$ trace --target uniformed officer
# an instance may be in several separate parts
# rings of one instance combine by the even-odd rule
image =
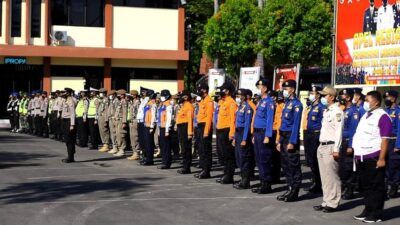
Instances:
[[[237,109],[237,105],[235,101],[232,97],[234,94],[234,88],[233,84],[229,82],[225,82],[220,88],[221,102],[218,115],[217,128],[216,134],[219,140],[219,148],[221,149],[223,156],[223,163],[224,169],[223,176],[215,181],[222,184],[233,184],[234,182],[233,178],[235,169],[235,152],[232,143],[234,138],[235,130],[235,118]]]
[[[253,112],[253,116],[254,118],[254,113],[256,110],[256,105],[254,101],[253,100],[253,94],[251,90],[247,89],[246,88],[247,92],[247,101],[250,107],[252,108]],[[253,180],[255,177],[255,168],[256,164],[255,157],[252,157],[250,160],[250,169],[249,174],[250,180]],[[252,136],[254,132],[253,130],[253,126],[251,126],[251,134]],[[253,150],[253,144],[254,143],[250,142],[251,147]],[[280,161],[280,156],[279,158],[279,163]],[[253,153],[254,155],[254,150]],[[253,120],[252,121],[253,123]]]
[[[124,156],[126,148],[126,138],[128,131],[129,127],[127,123],[128,108],[128,104],[126,100],[126,91],[122,89],[121,89],[117,91],[118,104],[115,110],[114,118],[115,122],[116,137],[117,149],[118,151],[113,155],[116,156]]]
[[[145,132],[144,121],[144,109],[146,106],[149,100],[149,97],[147,93],[147,92],[151,90],[141,87],[140,88],[140,95],[141,93],[140,103],[137,114],[138,130],[139,145],[141,149],[145,149],[145,140],[144,136]],[[142,152],[145,154],[145,151]]]
[[[272,182],[274,184],[278,184],[282,181],[280,181],[281,175],[281,156],[280,151],[278,151],[276,147],[276,143],[278,143],[280,138],[279,131],[281,125],[282,113],[284,106],[284,100],[283,93],[280,91],[272,91],[270,96],[273,98],[275,105],[275,112],[273,126],[273,137],[270,143],[274,145],[272,156],[271,170]]]
[[[352,102],[357,108],[360,114],[360,117],[362,117],[365,113],[366,112],[364,108],[363,109],[364,101],[365,97],[362,92],[362,88],[354,88],[353,93],[354,93]]]
[[[203,99],[199,103],[199,110],[197,116],[197,121],[198,125],[197,130],[200,140],[199,138],[200,147],[199,145],[200,162],[200,166],[202,170],[201,173],[195,174],[195,178],[204,179],[210,178],[210,174],[212,166],[212,133],[213,126],[212,126],[214,110],[214,104],[211,98],[208,93],[209,91],[209,86],[205,82],[201,82],[198,87],[198,95]],[[186,111],[191,111],[192,108],[187,107]]]
[[[144,121],[145,131],[144,138],[145,144],[144,142],[145,148],[145,156],[144,160],[140,163],[141,165],[146,166],[154,165],[154,152],[155,148],[154,137],[156,122],[156,112],[157,108],[156,101],[157,94],[152,90],[147,90],[145,94],[149,96],[149,102],[148,100],[147,104],[144,109]]]
[[[64,139],[67,147],[68,157],[62,160],[62,162],[66,163],[70,163],[75,162],[74,158],[75,150],[76,135],[75,124],[75,102],[72,97],[73,91],[73,90],[69,88],[65,88],[64,91],[63,95],[65,99],[65,100],[62,105],[62,114],[61,114],[63,130]]]
[[[376,8],[374,2],[376,0],[370,0],[370,7],[365,10],[364,17],[363,28],[363,32],[371,32],[371,34],[375,34],[376,32],[377,26],[378,8]]]
[[[40,98],[42,92],[37,90],[34,103],[34,114],[35,132],[35,136],[40,136],[42,131],[40,116],[41,107],[42,101],[41,96]]]
[[[82,90],[81,92],[80,90],[80,97],[75,110],[76,118],[76,130],[78,137],[78,146],[83,147],[87,147],[88,141],[88,126],[87,117],[89,105],[89,101],[87,97],[87,92],[86,90]]]
[[[282,156],[282,166],[285,174],[288,187],[287,192],[277,197],[278,200],[288,202],[295,201],[298,199],[299,189],[301,184],[302,174],[301,170],[299,144],[300,144],[299,137],[299,132],[302,112],[303,108],[302,104],[296,96],[296,81],[292,80],[288,80],[283,83],[283,94],[285,98],[285,105],[282,114],[282,123],[280,129],[280,141],[277,145],[277,147],[280,151]]]
[[[393,90],[391,90],[384,93],[385,100],[384,101],[386,107],[385,112],[390,116],[392,124],[392,134],[389,138],[388,153],[388,164],[386,172],[386,180],[389,187],[388,192],[388,197],[393,198],[397,197],[398,187],[400,183],[400,134],[399,130],[400,116],[400,108],[397,104],[398,92]]]
[[[56,104],[56,96],[55,92],[51,92],[50,94],[48,110],[49,118],[49,135],[50,139],[55,139],[55,131],[56,127],[55,126],[55,122],[56,114],[54,108]]]
[[[239,105],[236,114],[236,128],[234,141],[233,143],[235,147],[235,154],[237,165],[240,169],[240,174],[241,178],[240,182],[236,183],[233,188],[240,189],[246,189],[250,188],[250,173],[252,164],[251,163],[252,158],[254,158],[254,151],[252,150],[251,139],[251,127],[253,115],[253,110],[249,104],[247,99],[247,95],[248,91],[244,89],[239,89],[236,93],[236,103]]]
[[[61,115],[62,111],[62,106],[64,100],[65,100],[62,96],[61,98],[61,94],[59,90],[56,90],[56,94],[57,96],[56,101],[56,105],[59,107],[55,108],[58,110],[57,114],[56,129],[56,140],[62,141],[63,140],[62,123]]]
[[[221,90],[218,88],[217,88],[214,93],[214,107],[213,120],[212,125],[213,123],[213,131],[214,129],[216,130],[217,123],[218,121],[218,117],[220,106],[220,104],[222,104]],[[222,151],[219,146],[220,146],[219,141],[220,141],[218,137],[216,137],[216,147],[217,159],[218,165],[223,166],[224,164],[223,159],[223,155]]]
[[[40,113],[40,123],[41,130],[39,136],[43,137],[48,138],[48,101],[47,92],[43,90],[41,98]]]
[[[197,117],[199,109],[199,104],[202,98],[200,98],[202,97],[197,95],[193,104],[194,110],[194,120],[193,124],[194,128],[194,145],[193,158],[199,158],[200,152],[199,154],[199,150],[200,140],[201,138],[199,134],[198,124]]]
[[[132,90],[131,92],[130,90],[131,100],[129,101],[128,108],[128,115],[129,131],[131,148],[133,152],[132,156],[127,158],[129,159],[127,160],[139,160],[140,158],[140,146],[138,137],[138,125],[137,116],[139,108],[140,102],[139,98],[139,94],[137,90]]]
[[[178,159],[180,158],[180,152],[179,141],[176,122],[177,115],[177,111],[178,113],[180,107],[178,103],[177,103],[179,98],[177,94],[173,95],[170,101],[170,103],[172,107],[172,119],[170,133],[169,135],[171,140],[171,146],[173,153],[173,158],[177,160]]]
[[[109,100],[107,94],[107,90],[104,88],[100,88],[99,91],[100,102],[98,110],[98,124],[100,137],[103,144],[101,148],[98,150],[101,152],[108,152],[110,149],[110,132],[108,124],[108,114]]]
[[[99,139],[98,134],[99,136],[98,119],[98,109],[100,104],[100,100],[98,97],[98,90],[96,89],[91,88],[90,91],[90,98],[87,119],[88,117],[88,123],[90,135],[90,145],[89,149],[94,150],[98,149],[98,143]]]
[[[25,93],[21,93],[22,97],[22,98],[20,102],[19,111],[20,119],[20,127],[19,132],[24,133],[26,133],[28,128],[27,121],[27,108],[29,100],[27,94]]]
[[[339,159],[339,153],[342,140],[342,130],[344,118],[344,113],[335,102],[336,95],[336,91],[333,87],[328,85],[323,90],[319,92],[322,96],[321,103],[328,108],[324,110],[323,117],[320,138],[320,145],[318,148],[318,163],[321,176],[323,195],[323,200],[320,205],[314,206],[314,210],[329,213],[334,211],[338,208],[341,197],[341,182],[338,175],[339,169],[338,161]]]
[[[305,190],[314,193],[319,193],[322,191],[321,186],[321,181],[318,164],[317,155],[317,150],[319,146],[319,139],[320,135],[321,125],[323,114],[325,107],[320,101],[320,96],[319,91],[322,91],[322,88],[318,86],[312,86],[310,91],[309,98],[311,105],[305,110],[306,116],[304,119],[304,142],[304,146],[306,161],[311,170],[312,174],[312,178],[313,184]]]
[[[268,88],[267,90],[268,82],[266,79],[261,79],[255,84],[258,89],[258,93],[261,97],[260,101],[258,102],[254,117],[253,124],[253,138],[255,158],[259,171],[260,182],[261,184],[260,186],[252,189],[252,192],[260,194],[266,194],[272,192],[271,185],[272,180],[271,175],[271,165],[272,149],[271,143],[273,135],[273,122],[275,109],[275,105],[273,100],[268,94]]]
[[[157,125],[159,128],[160,145],[161,151],[162,161],[162,165],[158,166],[159,169],[169,169],[171,165],[172,161],[171,148],[171,140],[169,134],[171,129],[172,113],[172,106],[170,103],[171,94],[170,94],[169,90],[162,90],[160,93],[160,107],[158,112]]]
[[[352,146],[353,137],[359,122],[360,118],[360,114],[355,105],[352,104],[353,93],[354,95],[353,89],[344,89],[339,92],[339,102],[342,107],[344,107],[343,112],[344,110],[343,132],[342,139],[343,137],[342,144],[340,149],[339,172],[343,188],[342,193],[342,198],[346,200],[354,198],[354,190],[356,186],[357,182],[357,178],[355,173],[353,170],[353,158],[354,154]]]
[[[193,129],[193,125],[194,109],[192,104],[190,103],[191,99],[191,95],[189,91],[183,90],[179,97],[178,103],[180,106],[176,116],[176,121],[180,148],[182,152],[183,162],[182,160],[183,167],[176,172],[182,174],[191,174],[192,154],[192,147]]]
[[[117,147],[116,132],[116,125],[114,115],[115,117],[115,110],[118,104],[118,101],[117,94],[116,90],[111,90],[109,94],[109,101],[110,101],[108,109],[109,123],[108,123],[110,131],[110,135],[113,147],[112,145],[112,151],[108,151],[108,153],[113,154],[117,153],[118,151]]]
[[[28,124],[28,132],[29,134],[33,134],[34,130],[33,119],[33,105],[35,94],[33,90],[30,95],[27,109],[28,111],[28,118],[27,116]]]
[[[394,28],[399,28],[400,26],[400,0],[396,0],[396,4],[393,5],[393,9],[394,21]]]

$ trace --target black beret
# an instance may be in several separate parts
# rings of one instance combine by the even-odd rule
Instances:
[[[180,95],[181,97],[185,96],[189,96],[187,97],[191,98],[191,92],[187,90],[183,90]]]
[[[296,88],[296,81],[294,80],[289,79],[291,80],[287,80],[283,83],[282,87],[289,87]]]
[[[322,87],[314,85],[313,84],[310,91],[316,92],[321,91],[322,91]]]
[[[394,90],[388,90],[390,91],[386,91],[384,97],[392,96],[393,97],[397,98],[398,96],[398,92]]]
[[[339,92],[339,95],[344,95],[353,96],[354,94],[354,89],[347,88],[349,89],[344,89]]]
[[[64,88],[64,91],[69,93],[73,93],[74,92],[73,89],[69,88]]]
[[[361,94],[362,96],[362,88],[354,88],[353,90],[354,94]]]
[[[257,86],[260,85],[267,86],[268,84],[268,80],[264,78],[261,78],[261,79],[257,81],[255,85]]]
[[[239,89],[236,91],[236,95],[248,96],[246,95],[248,95],[248,91],[245,89]]]
[[[249,96],[253,96],[253,94],[251,90],[250,89],[246,89],[248,97]]]
[[[47,91],[43,91],[42,94],[47,95]]]
[[[162,96],[166,97],[170,97],[171,96],[170,91],[165,89],[166,90],[162,90],[160,94]]]

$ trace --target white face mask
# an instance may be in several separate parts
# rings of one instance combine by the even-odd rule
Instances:
[[[105,97],[105,94],[104,93],[100,93],[100,97],[103,97],[101,98]]]
[[[240,97],[236,97],[235,100],[237,104],[241,104],[241,100]]]
[[[327,101],[326,97],[322,97],[324,98],[321,98],[321,104],[325,105],[324,106],[328,105],[328,99]]]
[[[365,111],[369,112],[371,110],[370,105],[370,103],[368,102],[364,102],[363,107]]]
[[[285,98],[289,98],[290,96],[290,95],[288,90],[284,90],[283,93],[283,95]]]
[[[199,96],[197,96],[196,99],[196,101],[200,102],[201,101],[201,97]]]
[[[254,93],[254,94],[259,95],[261,95],[261,89],[257,89]]]
[[[309,96],[309,100],[312,102],[314,102],[316,98],[315,95],[316,94],[310,94]]]
[[[166,101],[166,97],[162,96],[160,98],[161,102],[165,102]]]
[[[113,96],[112,95],[108,97],[110,98],[108,99],[113,100]]]
[[[174,105],[175,103],[172,99],[170,102],[171,105]]]

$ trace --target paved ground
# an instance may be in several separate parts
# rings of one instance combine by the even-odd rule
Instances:
[[[136,224],[155,225],[159,224],[168,225],[179,224],[188,225],[263,224],[303,224],[312,225],[325,224],[362,224],[352,220],[352,216],[360,212],[362,200],[344,201],[341,207],[342,211],[331,214],[325,214],[313,211],[312,206],[320,203],[320,196],[309,196],[302,193],[302,201],[291,203],[276,202],[277,193],[261,196],[253,194],[249,191],[238,191],[227,185],[216,184],[214,179],[201,181],[194,179],[192,175],[178,175],[175,170],[161,171],[153,167],[142,167],[133,162],[94,151],[77,148],[77,163],[68,165],[60,163],[66,151],[65,145],[56,141],[0,131],[0,225],[62,225],[67,224],[82,225]],[[385,208],[386,220],[383,224],[400,224],[400,199],[388,201]],[[273,187],[279,192],[284,191],[281,184]],[[219,171],[212,174],[218,175]]]

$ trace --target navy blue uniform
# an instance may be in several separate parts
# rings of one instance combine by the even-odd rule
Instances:
[[[301,170],[299,145],[300,147],[299,138],[299,133],[301,118],[303,107],[301,102],[296,98],[287,99],[282,113],[282,121],[280,129],[280,140],[282,160],[282,165],[286,178],[287,183],[289,187],[295,188],[299,188],[301,184],[302,175]],[[288,144],[294,145],[294,149],[288,151]]]
[[[272,150],[271,145],[273,133],[273,125],[275,108],[275,104],[272,98],[270,96],[261,99],[257,106],[254,119],[254,146],[255,158],[259,171],[259,176],[261,181],[270,182],[272,181],[271,174],[271,162]],[[268,137],[270,139],[269,144],[264,144],[265,137]]]
[[[252,119],[253,115],[253,111],[247,102],[243,102],[238,108],[236,115],[236,121],[235,128],[236,126],[235,139],[235,150],[237,167],[239,167],[241,172],[248,174],[251,168],[251,159],[254,155],[251,147],[251,137],[250,132]],[[241,146],[241,141],[246,141],[246,146]]]
[[[399,128],[400,122],[400,109],[399,105],[394,107],[390,107],[385,110],[389,115],[392,121],[392,136],[389,141],[388,151],[389,158],[388,162],[388,166],[386,172],[387,181],[388,185],[396,185],[396,186],[400,185],[400,151],[394,151],[395,148],[400,150],[400,132]]]
[[[321,181],[319,169],[317,156],[317,152],[319,145],[319,140],[320,132],[322,124],[323,112],[326,107],[319,102],[315,102],[310,106],[308,107],[307,124],[306,130],[304,130],[304,144],[305,156],[307,164],[311,168],[313,180],[316,186],[316,188],[321,189]]]
[[[361,118],[366,112],[364,108],[363,109],[364,102],[363,102],[359,105],[361,106],[356,106],[356,107],[359,112]]]
[[[342,136],[342,143],[340,151],[339,168],[339,174],[342,182],[342,186],[346,189],[352,193],[357,183],[356,180],[356,175],[353,169],[353,153],[347,153],[347,149],[352,147],[353,136],[354,136],[356,130],[361,116],[359,111],[355,105],[351,105],[351,106],[344,109],[343,133]]]

